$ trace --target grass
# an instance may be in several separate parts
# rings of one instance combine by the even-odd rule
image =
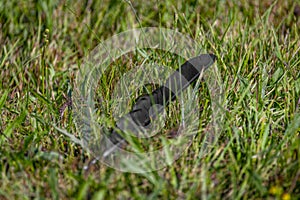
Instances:
[[[0,199],[146,199],[272,199],[300,199],[300,143],[299,136],[300,116],[299,112],[300,96],[300,36],[299,1],[244,1],[236,3],[216,0],[206,2],[166,0],[153,2],[107,1],[0,1],[0,112]],[[99,43],[115,34],[133,28],[149,26],[170,28],[188,34],[206,49],[218,56],[217,64],[224,86],[224,124],[216,145],[205,157],[198,157],[201,146],[201,134],[205,133],[205,125],[210,115],[210,103],[203,104],[199,134],[184,155],[171,166],[160,171],[143,174],[120,173],[96,161],[87,171],[82,168],[94,158],[84,150],[54,128],[51,124],[55,123],[77,136],[78,134],[72,121],[72,109],[61,110],[68,105],[68,94],[83,58]],[[200,95],[207,96],[207,88],[202,84],[204,92]],[[107,92],[113,89],[107,84]],[[120,62],[116,66],[127,66]],[[169,62],[176,62],[170,58]]]

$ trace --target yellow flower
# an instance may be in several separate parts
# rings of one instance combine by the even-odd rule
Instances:
[[[269,193],[273,195],[281,195],[282,193],[282,188],[278,186],[273,186],[269,189]]]
[[[290,194],[288,193],[284,193],[282,196],[282,200],[290,200],[291,198]]]

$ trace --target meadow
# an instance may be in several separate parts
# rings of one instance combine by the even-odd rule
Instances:
[[[1,0],[0,5],[0,177],[0,199],[286,199],[300,199],[300,112],[300,1],[286,0],[272,1],[268,0],[238,1],[214,0],[209,1],[183,0],[150,1],[110,0],[59,1],[55,0]],[[203,104],[200,117],[199,136],[195,137],[192,144],[177,161],[162,170],[141,174],[120,172],[98,162],[93,162],[94,157],[79,145],[53,127],[53,123],[80,138],[72,117],[72,104],[70,95],[76,75],[85,56],[102,41],[118,33],[140,27],[160,27],[172,29],[188,35],[204,47],[208,53],[213,53],[217,56],[216,65],[221,75],[224,89],[223,124],[216,142],[209,152],[203,156],[198,155],[201,148],[201,135],[205,134],[207,122],[212,112],[209,101]],[[162,53],[157,51],[154,57],[161,62],[170,64],[177,59],[170,56],[165,60],[160,60]],[[128,63],[121,61],[114,63],[125,72],[128,68]],[[201,84],[202,98],[210,98],[205,84]],[[108,95],[112,89],[111,85],[103,84],[106,88]]]

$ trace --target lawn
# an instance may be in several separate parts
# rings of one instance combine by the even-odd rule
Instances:
[[[300,0],[271,0],[237,1],[213,0],[205,2],[192,0],[140,1],[86,0],[82,1],[52,0],[1,0],[0,5],[0,176],[0,199],[286,199],[300,199],[300,56]],[[56,125],[78,139],[83,137],[74,122],[74,108],[72,104],[72,92],[76,86],[76,78],[84,60],[95,47],[116,34],[135,28],[156,27],[172,29],[190,37],[203,48],[204,53],[213,53],[218,57],[214,65],[220,74],[223,98],[219,105],[222,113],[222,123],[215,139],[208,151],[202,152],[204,135],[208,134],[213,109],[208,87],[203,81],[194,86],[199,87],[200,105],[199,126],[191,144],[175,162],[161,170],[145,173],[120,172],[96,160],[93,154],[57,129]],[[97,96],[106,99],[108,105],[107,116],[112,116],[110,109],[114,109],[111,96],[117,79],[116,72],[122,74],[146,60],[176,69],[185,60],[181,58],[162,51],[145,49],[135,52],[113,62],[106,74],[100,81]],[[178,125],[178,116],[171,113],[177,111],[176,102],[171,107],[165,131],[169,131]],[[101,116],[101,110],[97,110],[96,114]],[[153,141],[154,145],[160,145],[158,141]]]

